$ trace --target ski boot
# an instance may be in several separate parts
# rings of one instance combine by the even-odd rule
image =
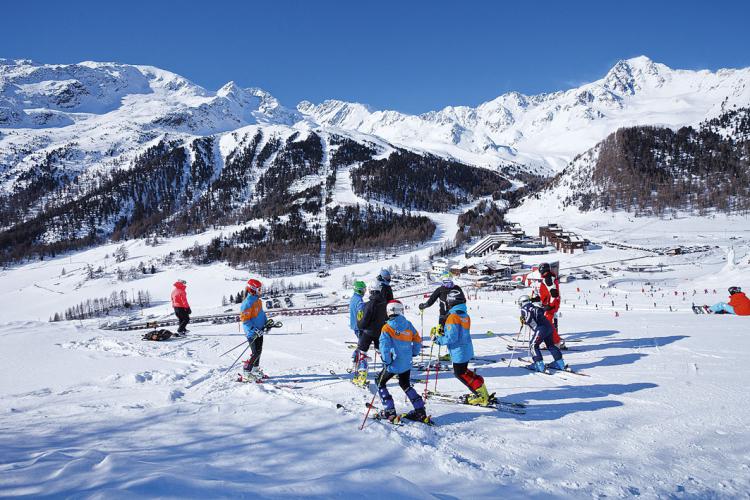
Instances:
[[[476,394],[471,394],[467,396],[465,400],[466,404],[478,406],[489,406],[491,403],[491,396],[488,392],[486,386],[484,384],[476,390]]]
[[[409,420],[423,423],[429,425],[433,425],[432,419],[427,415],[424,408],[420,408],[418,409],[414,409],[406,413],[401,415],[401,418]]]
[[[543,361],[537,361],[527,366],[526,368],[539,372],[544,372],[547,370]]]
[[[366,388],[368,385],[367,375],[367,371],[365,371],[361,370],[357,372],[357,375],[352,379],[352,383],[360,387]]]
[[[382,420],[386,420],[393,424],[399,424],[401,417],[396,413],[395,409],[382,409],[376,414],[376,418]]]
[[[552,363],[553,367],[558,370],[564,370],[566,369],[566,365],[563,359],[562,358],[558,360],[557,360]]]

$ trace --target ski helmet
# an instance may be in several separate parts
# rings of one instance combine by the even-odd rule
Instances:
[[[454,284],[453,281],[453,277],[449,272],[445,272],[441,274],[441,281],[443,286],[447,288],[452,288]]]
[[[382,284],[381,282],[376,280],[366,287],[368,288],[371,295],[375,293],[380,293],[382,290]]]
[[[360,295],[364,295],[366,288],[367,288],[365,282],[360,280],[358,280],[354,282],[353,287],[354,292]]]
[[[391,274],[389,270],[384,268],[380,272],[378,276],[378,280],[383,282],[387,284],[389,284],[391,280]]]
[[[400,301],[396,300],[392,300],[388,302],[386,308],[387,316],[390,318],[394,316],[400,315],[404,315],[404,306]]]
[[[260,294],[262,287],[262,283],[259,281],[255,279],[251,279],[247,281],[246,291],[251,294],[256,295],[260,295]]]
[[[551,272],[551,267],[549,263],[545,262],[541,263],[539,267],[539,271],[540,275],[544,276],[546,274]]]
[[[731,286],[733,287],[729,287],[728,291],[730,295],[733,295],[742,291],[740,287],[736,286]]]
[[[457,289],[453,289],[448,292],[446,299],[446,302],[449,309],[457,305],[466,303],[465,297],[461,290]]]
[[[522,295],[517,299],[517,303],[520,308],[526,304],[531,302],[531,298],[527,295]]]

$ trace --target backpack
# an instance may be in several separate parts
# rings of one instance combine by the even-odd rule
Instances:
[[[169,330],[163,329],[158,329],[145,333],[141,340],[152,341],[164,341],[169,339],[173,334]]]

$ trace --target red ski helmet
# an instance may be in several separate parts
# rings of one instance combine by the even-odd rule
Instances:
[[[256,295],[260,295],[260,292],[262,288],[262,283],[259,281],[255,279],[251,279],[247,281],[246,291],[251,294]]]

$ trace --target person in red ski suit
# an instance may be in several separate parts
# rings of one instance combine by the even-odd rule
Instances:
[[[186,327],[190,319],[191,309],[188,303],[186,293],[186,281],[181,279],[174,282],[174,288],[171,294],[172,305],[179,322],[177,333],[184,334],[187,332]]]
[[[559,310],[561,302],[560,294],[559,279],[552,271],[549,263],[542,263],[539,268],[539,272],[542,278],[539,290],[539,296],[537,301],[541,302],[542,306],[545,311],[545,316],[553,327],[553,343],[560,348],[565,349],[565,345],[558,333],[558,324],[556,314]]]

